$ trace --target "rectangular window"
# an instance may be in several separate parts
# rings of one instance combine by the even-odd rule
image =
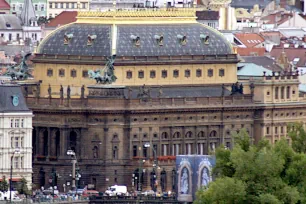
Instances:
[[[284,133],[284,130],[282,126],[280,131],[282,132],[280,133]]]
[[[156,158],[157,156],[157,144],[154,144],[153,147],[152,152],[153,150],[153,157]]]
[[[266,134],[270,134],[270,130],[269,127],[266,127]]]
[[[219,69],[219,76],[222,77],[225,75],[225,70],[223,69]]]
[[[118,150],[117,146],[114,146],[113,149],[113,159],[118,159]]]
[[[197,69],[196,72],[196,77],[201,77],[202,75],[202,70],[201,69]]]
[[[13,40],[12,39],[12,35],[13,34],[9,33],[9,41]]]
[[[55,3],[55,8],[58,8],[58,3]]]
[[[155,70],[151,70],[150,73],[150,78],[155,78],[156,77],[156,73]]]
[[[77,75],[77,71],[73,69],[73,71],[72,69],[70,75],[71,73],[71,77],[75,78]]]
[[[126,73],[126,77],[127,79],[131,79],[132,77],[132,71],[127,71]]]
[[[208,77],[212,77],[213,75],[213,69],[208,69]]]
[[[144,146],[143,151],[143,157],[147,158],[148,157],[147,150],[149,148],[145,148]]]
[[[167,70],[162,70],[162,78],[167,78]]]
[[[20,120],[19,119],[15,119],[15,128],[19,128],[20,122]]]
[[[65,8],[64,7],[63,3],[60,3],[61,8]]]
[[[226,142],[226,145],[227,149],[231,149],[231,143],[230,142]]]
[[[15,137],[14,143],[14,147],[17,148],[19,147],[19,137]]]
[[[18,163],[19,157],[14,157],[14,168],[19,168],[19,161]]]
[[[60,77],[64,77],[65,75],[65,70],[64,69],[60,69],[59,71],[59,75]]]
[[[38,5],[36,3],[34,6],[35,11],[39,10],[38,9]]]
[[[15,11],[16,9],[15,4],[12,5],[12,10]]]
[[[84,78],[88,78],[88,71],[87,70],[83,70],[82,73],[82,77]]]
[[[138,72],[138,78],[142,79],[143,77],[144,79],[144,70],[143,72],[142,70]]]
[[[284,99],[284,94],[285,88],[283,87],[281,87],[281,99]]]
[[[279,87],[275,87],[275,99],[278,99],[279,97]]]
[[[48,77],[52,77],[53,75],[53,69],[48,69],[47,71],[47,75]]]
[[[24,168],[24,164],[23,159],[25,158],[21,157],[20,158],[20,168]]]
[[[179,77],[179,70],[173,70],[173,77],[175,77],[175,78]]]
[[[9,120],[11,121],[11,128],[13,128],[14,123],[14,119]]]
[[[133,148],[133,157],[136,157],[137,155],[137,145],[134,145]]]
[[[44,11],[44,5],[41,5],[41,11]]]
[[[189,78],[191,74],[190,70],[185,70],[185,77],[188,78]]]
[[[52,3],[49,3],[49,8],[52,8]],[[51,14],[50,13],[50,15],[51,15]]]
[[[25,127],[24,126],[24,119],[21,119],[21,128]]]
[[[20,147],[23,148],[24,146],[24,137],[21,137],[21,139],[20,144],[21,142]]]
[[[278,134],[278,127],[275,127],[275,134]]]

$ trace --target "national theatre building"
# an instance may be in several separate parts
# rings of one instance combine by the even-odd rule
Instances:
[[[287,122],[303,121],[306,115],[304,96],[300,96],[298,88],[299,82],[297,72],[286,71],[238,81],[237,76],[237,67],[238,59],[231,45],[218,31],[196,22],[195,11],[189,10],[159,10],[88,12],[78,12],[77,22],[58,28],[43,40],[37,49],[34,60],[34,82],[29,82],[23,85],[27,104],[34,114],[33,123],[33,182],[39,187],[50,187],[49,178],[56,171],[55,184],[62,190],[64,184],[71,182],[71,158],[66,154],[68,149],[76,152],[78,172],[82,176],[77,178],[79,187],[89,184],[97,190],[103,190],[112,184],[127,185],[130,190],[137,189],[147,190],[156,188],[160,191],[172,191],[176,188],[175,173],[175,155],[209,154],[218,146],[232,147],[231,132],[245,128],[255,143],[263,136],[273,144],[282,137],[287,137]]]

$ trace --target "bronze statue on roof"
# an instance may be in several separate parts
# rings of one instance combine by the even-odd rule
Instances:
[[[105,84],[111,84],[116,81],[117,78],[114,73],[114,63],[116,56],[117,55],[113,55],[113,56],[107,58],[107,62],[104,68],[103,69],[93,70],[89,70],[88,73],[89,77],[96,80],[96,83]]]
[[[32,77],[31,73],[30,75],[29,67],[27,63],[27,61],[31,55],[31,53],[28,53],[24,55],[20,64],[16,65],[13,65],[9,66],[7,70],[4,75],[6,76],[10,76],[12,80],[26,80],[30,77]]]

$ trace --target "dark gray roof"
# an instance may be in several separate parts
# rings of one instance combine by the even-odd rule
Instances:
[[[1,45],[0,47],[0,51],[4,51],[6,55],[11,56],[15,56],[19,54],[22,54],[22,50],[25,53],[31,52],[35,51],[33,49],[33,47],[21,45]]]
[[[257,4],[259,5],[259,8],[263,9],[271,2],[273,1],[271,0],[251,0],[253,1],[247,0],[232,0],[231,5],[231,6],[235,8],[239,8],[252,9],[256,3]]]
[[[208,28],[196,23],[196,24],[167,25],[122,25],[118,26],[117,51],[117,56],[161,56],[190,55],[216,55],[231,54],[231,47],[225,38]],[[159,46],[154,37],[154,35],[163,35],[164,39],[163,46]],[[187,39],[186,45],[181,45],[176,35],[186,35]],[[133,35],[140,37],[140,46],[135,46],[130,36]],[[209,36],[209,45],[204,44],[201,40],[200,35],[203,34]]]
[[[219,20],[219,11],[203,10],[205,11],[196,11],[197,20],[199,21],[200,20]]]
[[[272,59],[266,56],[242,56],[243,60],[243,62],[252,63],[256,64],[257,65],[261,66],[272,71],[282,71],[282,68],[278,65],[276,64],[275,60]]]
[[[11,14],[1,14],[0,17],[0,30],[22,30],[21,22],[19,18],[15,15]],[[8,22],[9,26],[6,25]]]
[[[190,87],[163,87],[161,88],[162,92],[162,94],[161,98],[169,98],[200,97],[220,97],[222,93],[222,87],[220,84],[220,86]],[[158,98],[160,88],[158,87],[152,87],[154,88],[150,88],[150,92],[151,98]],[[132,87],[132,98],[140,98],[138,97],[139,91],[139,87]],[[232,93],[229,90],[225,89],[224,92],[224,96],[228,96]],[[127,89],[125,89],[125,96],[127,99],[129,94]]]
[[[206,55],[219,55],[232,54],[232,50],[229,43],[227,41],[223,36],[212,29],[198,23],[194,23],[192,24],[170,25],[117,25],[117,43],[116,48],[117,52],[117,56],[153,56]],[[43,41],[39,47],[38,53],[42,54],[61,55],[99,56],[111,56],[111,39],[110,35],[111,31],[111,26],[98,24],[81,24],[75,23],[62,28],[52,34]],[[72,33],[73,37],[69,45],[64,45],[64,37],[65,33]],[[97,35],[97,37],[94,41],[92,46],[87,46],[87,39],[88,35]],[[176,35],[186,35],[187,39],[186,45],[181,45]],[[203,43],[200,37],[201,33],[209,36],[209,45]],[[154,36],[157,35],[163,35],[163,46],[159,46]],[[137,47],[131,38],[131,35],[140,37],[140,45]]]
[[[54,33],[47,37],[47,39],[43,41],[39,48],[38,52],[42,54],[69,55],[94,56],[111,56],[111,44],[110,33],[111,27],[107,25],[95,24],[73,24],[68,26],[65,26]],[[98,37],[94,41],[94,43],[90,46],[87,45],[88,35],[95,35]],[[73,37],[67,46],[64,43],[64,35],[67,34],[73,34]]]
[[[26,112],[30,111],[27,106],[23,95],[21,89],[19,85],[7,84],[1,84],[0,87],[0,112]],[[19,97],[19,104],[18,106],[14,106],[12,102],[12,98],[14,95]]]

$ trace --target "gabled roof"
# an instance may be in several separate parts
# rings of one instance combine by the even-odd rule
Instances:
[[[196,11],[197,20],[219,20],[219,12],[217,11],[203,10],[205,11]]]
[[[237,39],[247,47],[254,47],[259,44],[264,42],[266,40],[258,34],[256,33],[236,33],[234,34]]]
[[[243,56],[243,62],[248,63],[253,63],[259,66],[261,66],[267,69],[274,71],[282,71],[282,68],[278,65],[277,65],[275,60],[266,56]]]
[[[262,16],[261,20],[264,21],[265,24],[275,24],[279,25],[285,22],[286,21],[291,17],[292,17],[292,13],[285,13],[282,11],[280,11],[263,17]]]
[[[0,30],[22,30],[21,22],[19,18],[15,15],[9,14],[1,14],[0,17]]]
[[[10,5],[4,0],[0,0],[0,9],[2,10],[6,10],[4,9],[10,10]]]
[[[261,66],[259,66],[253,63],[238,63],[237,66],[239,70],[238,69],[237,75],[240,76],[263,76],[263,72],[266,72],[267,75],[272,75],[272,71],[265,68]]]
[[[63,11],[48,23],[47,22],[46,27],[56,27],[68,24],[76,21],[77,11]]]
[[[289,61],[292,62],[295,60],[295,66],[300,67],[306,67],[306,49],[304,48],[285,48],[285,49],[281,47],[276,47],[275,49],[274,47],[270,53],[271,57],[275,58],[277,60],[281,55],[283,51],[284,51]]]

